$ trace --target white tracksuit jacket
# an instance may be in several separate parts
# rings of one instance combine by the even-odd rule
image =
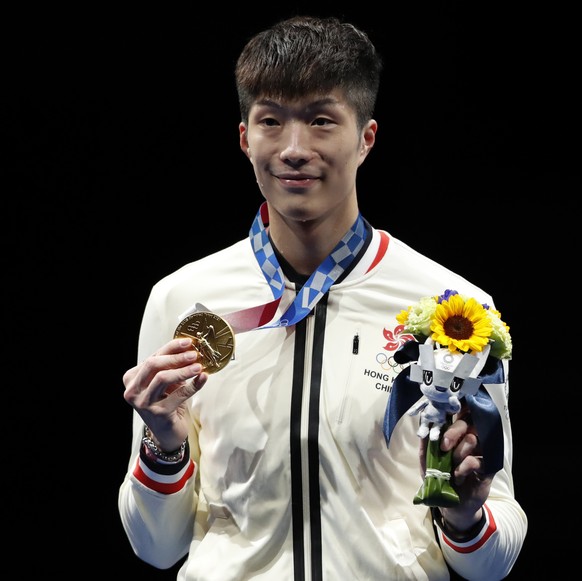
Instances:
[[[434,529],[429,507],[412,503],[422,482],[418,453],[418,416],[404,415],[397,425],[388,448],[383,432],[384,415],[391,384],[402,367],[391,358],[400,341],[396,315],[425,296],[441,294],[449,288],[494,306],[490,296],[464,279],[383,232],[389,243],[385,254],[379,252],[381,233],[374,229],[371,242],[347,277],[333,286],[309,316],[292,327],[258,329],[236,335],[234,359],[211,378],[188,403],[191,425],[189,440],[190,457],[177,467],[149,467],[139,455],[143,421],[134,413],[134,435],[127,475],[120,487],[119,508],[122,522],[136,555],[158,568],[168,568],[189,552],[177,579],[185,581],[301,581],[449,580],[447,563],[466,579],[492,581],[506,576],[517,558],[526,534],[527,518],[514,496],[511,468],[512,438],[507,406],[508,384],[486,386],[502,415],[505,435],[504,469],[496,474],[487,503],[487,524],[481,533],[469,543],[454,543]],[[220,315],[270,302],[274,298],[246,238],[221,251],[183,267],[155,284],[147,303],[140,332],[138,360],[142,360],[172,338],[181,314],[197,302]],[[294,284],[286,283],[280,312],[296,297]]]

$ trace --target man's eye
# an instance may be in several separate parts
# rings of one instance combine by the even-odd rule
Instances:
[[[327,119],[328,118],[318,117],[320,118],[316,118],[313,122],[313,125],[320,126],[324,126],[331,123],[331,120]]]
[[[267,126],[277,126],[278,124],[277,120],[273,118],[265,118],[260,122]]]

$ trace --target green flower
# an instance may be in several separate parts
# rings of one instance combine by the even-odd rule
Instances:
[[[509,331],[509,327],[505,322],[501,320],[499,312],[493,309],[487,310],[492,326],[492,332],[490,337],[491,345],[491,355],[500,359],[510,359],[512,355],[512,340]]]
[[[427,337],[432,333],[430,328],[434,314],[436,310],[437,304],[435,297],[423,297],[417,304],[412,306],[407,310],[403,310],[396,318],[399,323],[405,326],[405,331],[414,335],[422,335]]]

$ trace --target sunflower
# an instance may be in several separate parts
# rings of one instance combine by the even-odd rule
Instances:
[[[449,350],[453,352],[459,351],[463,352],[480,351],[488,344],[492,333],[492,325],[486,309],[472,297],[466,300],[459,294],[455,294],[440,302],[436,307],[430,328],[432,332],[431,338],[443,346],[448,346]]]

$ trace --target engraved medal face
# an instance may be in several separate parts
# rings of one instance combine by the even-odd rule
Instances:
[[[198,360],[202,365],[204,371],[210,374],[217,372],[226,366],[232,358],[235,344],[234,333],[229,324],[222,318],[210,312],[195,312],[181,321],[174,333],[174,338],[185,337],[192,339],[193,346],[198,352],[200,356]]]

